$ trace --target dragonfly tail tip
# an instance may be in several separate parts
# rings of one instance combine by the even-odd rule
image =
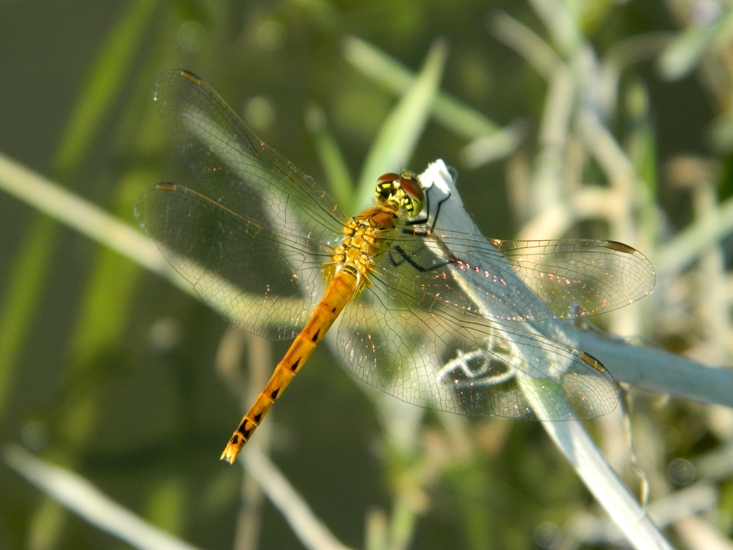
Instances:
[[[233,448],[229,445],[227,445],[220,458],[220,460],[228,462],[229,464],[233,464],[239,454],[238,450]]]

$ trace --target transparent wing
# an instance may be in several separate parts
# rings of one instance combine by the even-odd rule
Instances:
[[[302,233],[321,242],[327,242],[340,234],[346,219],[334,200],[310,178],[260,140],[209,85],[191,73],[175,69],[161,75],[156,84],[154,98],[169,137],[175,144],[180,154],[205,189],[205,195],[255,224],[293,233]]]
[[[532,420],[566,420],[574,418],[590,418],[609,413],[618,402],[616,385],[611,376],[592,356],[554,341],[452,306],[440,298],[418,291],[410,279],[399,276],[396,272],[377,268],[371,277],[373,284],[365,290],[359,300],[346,308],[339,332],[337,346],[348,369],[361,380],[406,402],[459,414],[498,416]]]
[[[653,265],[641,252],[627,245],[614,241],[592,240],[552,240],[518,241],[493,239],[491,243],[511,265],[524,281],[546,304],[557,318],[572,318],[600,314],[623,307],[649,295],[655,286],[656,276]],[[486,255],[487,247],[481,252]]]
[[[293,339],[306,322],[322,294],[322,278],[321,265],[329,258],[330,248],[302,235],[273,230],[241,216],[211,199],[185,187],[162,182],[145,190],[138,200],[135,213],[144,230],[156,243],[168,261],[195,289],[205,302],[237,326],[260,336],[281,339]]]
[[[600,240],[516,241],[488,240],[481,236],[437,230],[429,235],[416,237],[417,229],[401,234],[386,254],[392,265],[407,264],[413,268],[413,273],[404,275],[413,279],[414,286],[427,294],[441,297],[451,305],[497,319],[515,321],[540,321],[548,319],[566,319],[604,313],[627,305],[649,294],[655,285],[655,271],[648,259],[637,250],[617,242]]]

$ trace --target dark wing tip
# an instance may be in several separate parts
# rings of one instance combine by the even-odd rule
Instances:
[[[184,69],[172,69],[161,74],[156,81],[153,96],[153,100],[157,102],[163,98],[165,94],[165,89],[168,84],[181,79],[184,79],[197,86],[202,86],[204,83],[203,79],[191,72]]]
[[[634,248],[621,242],[615,241],[609,241],[611,240],[605,242],[605,247],[610,249],[616,251],[632,255],[639,252]]]

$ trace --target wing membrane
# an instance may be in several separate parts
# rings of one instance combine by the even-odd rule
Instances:
[[[274,231],[236,214],[215,201],[182,186],[164,183],[149,187],[139,198],[136,208],[136,216],[147,233],[156,243],[168,261],[195,289],[205,302],[237,326],[260,336],[281,339],[292,339],[306,322],[322,294],[321,264],[328,260],[330,250],[304,236]]]
[[[616,385],[609,373],[592,357],[571,347],[452,306],[428,294],[417,292],[410,281],[382,270],[373,273],[375,282],[357,303],[350,304],[345,311],[338,338],[338,349],[345,364],[356,377],[406,402],[459,414],[498,416],[530,420],[566,420],[574,418],[590,418],[608,413],[615,408],[618,399]]]
[[[487,240],[481,236],[444,231],[437,231],[429,236],[417,239],[410,233],[401,235],[389,251],[388,257],[393,264],[405,263],[413,267],[413,273],[404,275],[414,279],[413,285],[426,293],[443,297],[448,304],[474,311],[480,310],[481,314],[496,319],[514,321],[536,321],[573,318],[604,313],[627,305],[649,294],[655,285],[655,269],[645,256],[631,247],[612,241],[593,240],[517,241]],[[461,293],[454,292],[460,287]]]
[[[259,139],[210,86],[194,75],[185,71],[166,71],[156,82],[155,101],[170,139],[175,143],[180,154],[205,189],[205,195],[256,224],[284,231],[310,233],[312,237],[322,242],[328,242],[339,236],[345,217],[332,198],[309,177]]]

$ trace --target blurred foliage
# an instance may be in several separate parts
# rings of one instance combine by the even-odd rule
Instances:
[[[186,68],[205,78],[271,146],[355,207],[359,191],[353,182],[371,181],[364,167],[397,103],[426,63],[437,83],[443,63],[427,56],[437,39],[445,39],[443,76],[430,118],[408,166],[417,172],[437,157],[458,168],[462,199],[487,236],[511,238],[537,227],[548,228],[540,237],[582,236],[626,240],[652,257],[678,231],[717,212],[719,202],[730,198],[733,139],[733,13],[723,1],[627,2],[534,0],[530,2],[426,1],[385,2],[309,0],[264,2],[132,0],[97,15],[96,42],[64,72],[81,76],[67,84],[66,102],[39,91],[62,114],[52,130],[29,111],[22,124],[57,138],[54,154],[40,149],[4,149],[132,224],[135,198],[147,184],[190,179],[164,134],[150,97],[155,76],[172,67]],[[240,388],[213,369],[225,325],[212,311],[118,256],[3,198],[0,334],[0,396],[2,441],[16,441],[93,481],[115,500],[184,539],[205,548],[230,548],[237,537],[242,472],[216,460],[240,413]],[[380,514],[386,515],[386,532],[413,548],[519,548],[600,547],[613,547],[611,542],[574,540],[576,525],[599,509],[538,425],[484,419],[448,424],[428,412],[415,449],[400,454],[380,423],[372,396],[340,370],[326,349],[320,349],[269,418],[272,458],[337,538],[351,547],[379,546]],[[733,417],[728,410],[639,395],[633,418],[641,466],[648,472],[654,500],[696,480],[714,485],[721,498],[703,517],[725,538],[733,531],[731,472],[714,460],[733,444]],[[635,334],[708,363],[731,364],[729,237],[709,249],[694,266],[664,279],[656,297],[630,315],[600,322],[623,335]],[[0,470],[0,548],[107,548],[118,543],[47,500],[7,468]],[[543,227],[542,212],[582,188],[616,189],[627,184],[620,215],[615,217],[610,203]],[[265,501],[258,519],[261,548],[298,548],[299,543],[277,511]],[[637,487],[619,427],[608,422],[593,424],[613,463],[631,487]],[[619,147],[610,161],[582,141],[597,127],[582,118],[580,106],[588,106]],[[51,66],[51,50],[66,48],[22,27],[13,28],[21,49],[36,41],[49,51],[33,54],[52,80],[62,71]],[[30,27],[35,6],[18,3],[0,7],[0,28],[22,18]],[[389,63],[388,81],[359,65],[356,47]],[[569,119],[554,166],[545,156],[554,139],[552,117]],[[692,479],[667,475],[675,458],[699,465]],[[85,9],[61,2],[53,9],[82,18]],[[684,531],[669,530],[673,543],[685,538]],[[59,23],[46,14],[39,19],[50,28]]]

